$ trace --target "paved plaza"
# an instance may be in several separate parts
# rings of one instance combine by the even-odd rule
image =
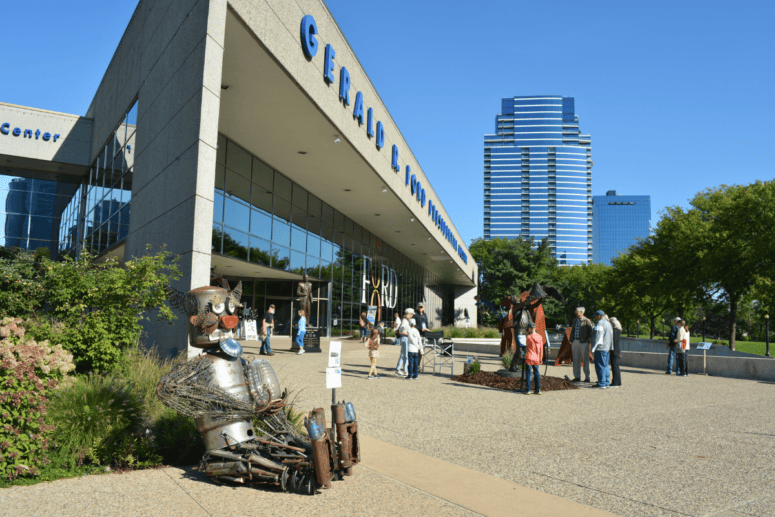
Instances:
[[[149,515],[288,515],[290,511],[300,515],[491,515],[754,516],[775,516],[775,419],[772,410],[772,383],[694,375],[684,379],[653,371],[623,368],[623,388],[603,390],[588,388],[530,396],[452,382],[447,376],[421,375],[418,381],[406,381],[391,374],[399,352],[396,346],[382,346],[379,363],[381,379],[367,380],[368,354],[357,340],[344,340],[342,358],[343,387],[338,398],[354,402],[362,436],[363,462],[354,475],[313,498],[258,489],[216,487],[192,469],[167,468],[121,475],[95,476],[0,491],[0,514],[67,515],[108,514]],[[332,395],[325,388],[326,353],[296,356],[288,351],[290,341],[275,337],[272,362],[283,384],[292,390],[297,408],[329,407]],[[499,368],[498,357],[479,355],[485,371]],[[571,375],[570,367],[549,367],[549,375]],[[246,343],[246,355],[257,354],[255,343]],[[465,354],[460,355],[455,373],[461,373]]]

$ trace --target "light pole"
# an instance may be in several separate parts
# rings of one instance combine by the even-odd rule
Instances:
[[[771,357],[769,350],[769,315],[767,314],[763,317],[765,317],[765,336],[766,352],[765,356],[767,357]]]
[[[662,322],[662,338],[666,337],[665,336],[665,321],[663,317]]]

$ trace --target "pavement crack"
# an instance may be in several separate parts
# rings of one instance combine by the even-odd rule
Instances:
[[[170,479],[185,493],[205,512],[208,516],[213,517],[213,515],[204,508],[190,493],[167,472],[168,469],[162,469],[169,479]]]
[[[550,479],[577,486],[581,488],[594,491],[621,499],[644,505],[649,506],[679,515],[685,515],[689,517],[692,517],[692,514],[689,514],[657,505],[613,493],[577,483],[569,481],[564,479],[551,476],[542,473],[534,472],[535,474],[546,477]]]

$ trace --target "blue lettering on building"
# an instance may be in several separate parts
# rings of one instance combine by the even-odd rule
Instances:
[[[314,36],[317,32],[317,27],[313,15],[307,15],[302,18],[301,29],[301,39],[303,51],[308,61],[312,59],[316,55],[318,48],[318,44],[317,40]]]
[[[0,125],[0,134],[7,135],[12,135],[16,137],[23,136],[23,138],[27,138],[37,140],[41,140],[41,129],[36,129],[33,133],[33,129],[23,129],[19,127],[16,127],[11,130],[11,123],[5,122]],[[52,140],[52,135],[48,132],[44,132],[42,135],[42,141],[48,141]],[[59,134],[53,134],[53,142],[56,142],[61,135]]]
[[[325,80],[329,83],[334,83],[334,65],[335,51],[331,44],[327,44],[325,49],[324,70],[324,76]]]
[[[359,91],[356,95],[355,103],[353,113],[353,117],[357,119],[359,124],[360,125],[364,124],[364,113],[363,94]]]
[[[349,89],[350,91],[350,76],[348,70],[343,66],[340,70],[340,82],[339,97],[344,103],[344,105],[349,106],[350,104]]]
[[[406,186],[410,187],[411,193],[423,208],[428,202],[428,215],[459,255],[463,262],[467,264],[467,255],[440,214],[436,206],[431,200],[426,198],[426,193],[421,183],[411,171],[411,167],[406,164]],[[300,28],[302,49],[307,60],[311,61],[316,54],[320,43],[315,36],[319,32],[313,15],[305,15],[302,19]],[[376,148],[380,150],[384,147],[385,137],[384,126],[381,121],[376,121],[376,133],[374,127],[374,119],[373,110],[370,106],[366,111],[366,133],[369,138],[375,137]],[[336,54],[332,44],[326,44],[325,51],[323,73],[325,81],[332,85],[335,81],[334,73],[335,67],[334,61]],[[339,98],[345,106],[350,106],[351,77],[346,67],[342,66],[340,70]],[[358,90],[356,94],[353,111],[353,117],[360,125],[364,125],[364,100],[362,92]],[[400,170],[400,166],[398,162],[399,152],[399,147],[393,143],[391,151],[391,166],[397,174]],[[0,133],[8,135],[10,131],[10,124],[5,123],[0,126]],[[14,128],[12,132],[14,136],[18,136],[22,133],[20,128]],[[51,137],[50,133],[43,133],[43,140],[48,141]],[[24,136],[32,138],[32,130],[25,130]],[[36,130],[35,138],[39,138],[40,130]],[[52,138],[55,142],[60,135],[55,134]]]

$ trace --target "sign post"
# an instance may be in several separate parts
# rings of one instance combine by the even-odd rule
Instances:
[[[341,341],[330,341],[329,352],[328,365],[326,369],[326,383],[327,389],[332,389],[332,404],[336,404],[336,389],[342,387],[341,378]]]
[[[700,342],[696,348],[703,351],[703,366],[702,375],[707,375],[706,370],[706,351],[710,349],[712,344],[713,343],[707,342]],[[688,356],[687,359],[688,361]]]

